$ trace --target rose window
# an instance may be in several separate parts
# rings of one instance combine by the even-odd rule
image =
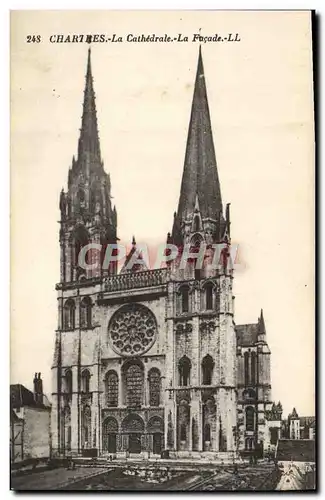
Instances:
[[[125,305],[115,312],[110,322],[109,329],[109,340],[114,350],[119,354],[126,356],[133,356],[142,354],[148,350],[154,344],[156,337],[157,327],[155,318],[152,312],[147,308],[139,304],[132,304],[130,305]]]

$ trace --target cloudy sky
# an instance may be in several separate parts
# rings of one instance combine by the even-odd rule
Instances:
[[[123,43],[92,44],[92,61],[102,155],[106,169],[111,175],[113,202],[117,205],[119,238],[129,242],[134,234],[138,240],[154,244],[164,241],[177,207],[199,45],[191,41],[194,33],[209,35],[239,33],[240,43],[203,43],[202,50],[218,167],[224,203],[231,202],[232,239],[239,247],[240,267],[234,285],[237,324],[255,322],[263,307],[268,340],[272,353],[272,382],[274,399],[283,401],[285,415],[295,406],[301,415],[314,414],[314,275],[313,270],[314,236],[313,230],[314,148],[311,31],[308,12],[46,12],[12,13],[11,56],[12,269],[11,382],[31,386],[34,371],[42,371],[46,392],[51,393],[51,367],[57,318],[55,285],[59,280],[59,192],[66,184],[72,157],[77,151],[88,45],[81,43],[49,43],[50,35],[98,34],[123,36]],[[143,34],[188,36],[189,43],[128,43],[125,36]],[[27,43],[27,35],[41,35],[41,43]]]

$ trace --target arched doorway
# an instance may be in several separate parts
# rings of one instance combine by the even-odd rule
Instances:
[[[136,454],[140,454],[142,449],[141,438],[144,432],[144,423],[142,419],[139,415],[135,414],[130,414],[123,420],[122,425],[122,432],[128,435],[128,440],[127,449],[129,453]]]
[[[118,432],[118,424],[115,418],[111,417],[107,417],[103,423],[103,452],[116,453],[116,439]]]
[[[164,447],[164,423],[162,418],[158,416],[153,416],[149,421],[147,425],[147,430],[149,435],[150,443],[150,448],[154,454],[160,455]]]

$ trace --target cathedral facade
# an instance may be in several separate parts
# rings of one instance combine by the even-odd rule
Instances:
[[[142,263],[119,270],[115,261],[104,267],[105,249],[118,243],[116,207],[112,207],[110,177],[105,171],[101,156],[91,64],[91,54],[89,49],[78,154],[69,169],[67,190],[60,193],[60,242],[61,256],[60,281],[57,285],[58,317],[52,373],[53,379],[52,408],[52,448],[59,455],[76,455],[159,456],[164,452],[171,457],[231,457],[269,445],[268,416],[272,414],[270,371],[270,351],[268,347],[263,312],[255,324],[236,325],[234,315],[233,268],[229,252],[215,270],[204,261],[201,267],[191,258],[182,269],[179,256],[161,269],[149,269]],[[214,148],[201,50],[200,50],[193,98],[179,202],[166,243],[182,248],[198,248],[203,242],[207,249],[207,262],[213,245],[222,243],[228,249],[230,242],[230,223],[229,204],[224,211]],[[87,266],[80,266],[79,252],[89,244],[98,245],[98,251],[89,251],[86,256]],[[137,247],[134,241],[126,262],[130,261]]]

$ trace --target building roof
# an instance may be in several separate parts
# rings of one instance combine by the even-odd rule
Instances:
[[[136,272],[147,271],[149,267],[147,267],[141,251],[141,249],[137,248],[135,237],[133,236],[131,249],[127,255],[124,263],[120,272],[120,274],[123,274],[129,272]],[[126,267],[130,261],[130,260],[136,251],[136,260],[132,266],[128,270]]]
[[[293,408],[292,413],[288,415],[288,420],[291,420],[289,419],[294,420],[292,419],[296,420],[299,419],[298,412],[297,414],[296,408]]]
[[[236,333],[237,341],[237,345],[245,347],[251,346],[257,342],[258,332],[258,324],[245,324],[243,325],[236,325],[235,329]]]
[[[31,391],[21,384],[11,384],[10,387],[10,400],[11,408],[16,409],[14,408],[19,408],[25,406],[35,407],[42,408],[50,408],[50,404],[46,396],[43,395],[43,403],[36,403],[33,392]]]
[[[278,445],[276,455],[278,461],[308,462],[315,462],[315,440],[282,440],[282,439],[278,441]]]

